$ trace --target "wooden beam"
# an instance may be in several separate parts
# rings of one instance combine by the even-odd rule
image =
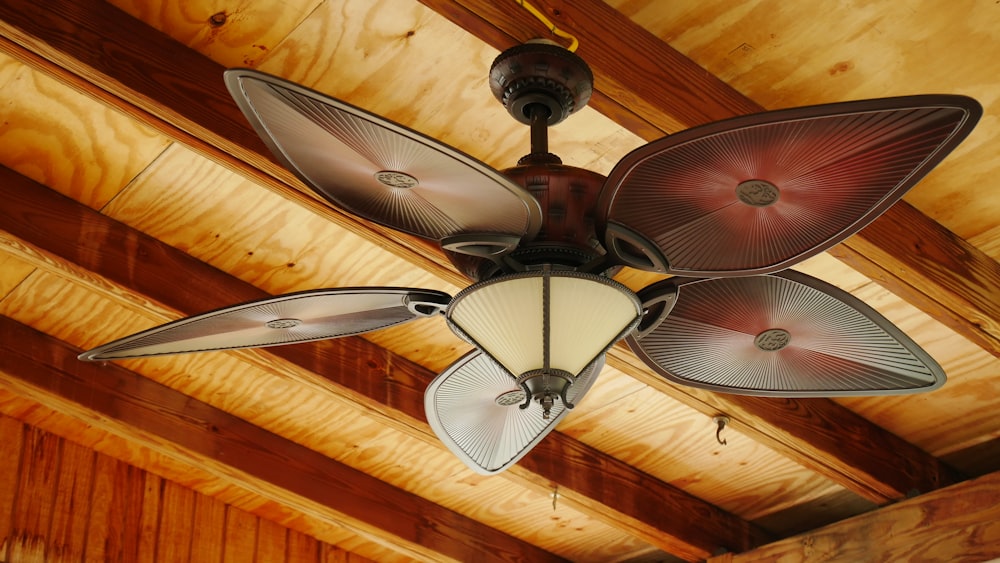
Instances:
[[[235,105],[222,90],[218,77],[223,68],[102,2],[78,6],[75,0],[58,0],[42,8],[26,0],[14,0],[0,5],[0,32],[10,39],[5,47],[16,57],[53,73],[56,77],[110,103],[250,177],[341,223],[345,221],[376,239],[383,234],[401,242],[390,247],[411,262],[447,280],[460,283],[461,278],[441,260],[426,258],[440,254],[418,251],[395,231],[366,230],[364,223],[334,211],[274,178],[290,178],[290,174],[267,158],[250,126],[237,119]],[[710,415],[720,412],[741,413],[736,422],[760,440],[878,504],[905,497],[912,490],[926,491],[953,481],[953,476],[930,456],[868,422],[862,432],[830,441],[830,429],[812,429],[808,424],[827,420],[835,429],[838,416],[850,417],[854,414],[833,402],[816,402],[807,410],[796,401],[778,402],[785,418],[772,416],[772,405],[714,395],[668,384],[639,363],[634,356],[616,348],[609,356],[610,363],[695,409]],[[638,43],[654,53],[667,48],[641,30],[635,32]],[[536,31],[524,31],[526,38],[541,32],[536,21],[513,9],[514,21]],[[889,470],[901,459],[910,459],[920,470],[916,475]],[[509,18],[506,12],[486,1],[476,8],[492,18]],[[607,13],[608,21],[623,33],[635,31]],[[222,302],[196,308],[203,310],[246,299],[219,298]],[[869,443],[883,443],[895,446],[878,452]],[[683,76],[675,81],[682,86],[688,78],[699,84],[695,76]],[[621,107],[631,106],[628,96],[623,94]],[[505,32],[491,26],[493,39]],[[699,81],[712,83],[710,76],[703,76]],[[819,410],[819,416],[801,416]],[[229,153],[240,155],[238,159],[228,158]],[[477,21],[489,23],[470,12]],[[203,302],[194,301],[177,309]]]
[[[1000,557],[1000,472],[988,475],[908,500],[744,553],[727,554],[709,559],[709,563],[735,563],[755,561],[896,561],[917,560],[940,561],[985,561]]]
[[[44,256],[38,258],[23,250],[21,256],[45,268],[63,268],[44,263],[48,260],[68,264],[62,269],[79,268],[77,276],[92,279],[95,274],[124,289],[136,292],[143,303],[154,302],[187,315],[264,297],[268,294],[187,254],[86,207],[0,165],[0,200],[6,202],[0,212],[0,231],[5,231]],[[558,484],[570,506],[681,557],[701,560],[720,549],[744,549],[767,542],[767,534],[737,517],[559,432],[554,432],[526,459],[503,475],[537,489],[548,490],[552,483]],[[353,337],[266,349],[266,354],[328,380],[381,410],[391,407],[397,428],[437,442],[426,423],[423,405],[423,391],[436,374],[361,338]],[[196,288],[188,284],[163,284],[163,279],[200,279]],[[115,296],[117,289],[90,282],[96,290]]]
[[[537,0],[536,4],[559,28],[576,35],[581,43],[577,52],[593,68],[597,95],[590,105],[648,141],[690,127],[738,115],[764,111],[763,107],[741,94],[600,0]],[[952,234],[924,214],[904,203],[894,207],[832,254],[948,326],[996,356],[1000,356],[1000,264]],[[534,37],[549,37],[548,30],[526,11],[489,0],[419,0],[498,49],[504,49]],[[937,257],[947,257],[946,265],[935,263]]]
[[[422,558],[437,559],[509,561],[514,559],[555,561],[560,559],[548,552],[377,479],[128,370],[112,364],[86,363],[75,358],[80,350],[5,317],[0,317],[0,382],[49,406],[45,396],[58,398],[64,411],[66,401],[138,431],[127,437],[135,440],[143,432],[189,452],[225,477],[269,499],[317,513],[325,507],[333,511],[326,518],[357,520],[353,527],[364,535],[403,546],[405,554]],[[142,444],[162,452],[163,444],[155,442]],[[84,414],[84,420],[94,420],[93,414]]]

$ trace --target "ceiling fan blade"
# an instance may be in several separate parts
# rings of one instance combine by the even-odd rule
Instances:
[[[193,352],[271,346],[342,337],[384,328],[441,312],[452,299],[448,294],[432,290],[386,287],[366,287],[311,290],[253,301],[174,321],[103,345],[81,354],[79,359],[96,361]]]
[[[649,312],[627,343],[645,363],[672,382],[734,394],[788,397],[896,394],[929,391],[944,385],[945,375],[939,365],[921,348],[884,317],[853,296],[829,284],[799,272],[789,271],[763,276],[703,279],[675,277],[649,286],[638,294]]]
[[[541,209],[530,193],[490,167],[442,143],[346,103],[276,77],[248,69],[234,69],[225,72],[226,86],[250,122],[278,159],[313,190],[342,209],[385,226],[439,242],[458,235],[492,235],[498,247],[497,252],[513,248],[522,237],[534,237],[541,225]]]
[[[543,406],[532,400],[525,409],[519,407],[525,403],[525,394],[507,371],[479,350],[473,350],[458,360],[434,379],[425,392],[425,409],[429,424],[440,440],[472,470],[485,475],[499,473],[517,462],[557,426],[568,411],[560,400],[552,408],[548,419],[543,418]],[[584,369],[567,392],[567,400],[572,404],[578,403],[590,388],[604,365],[603,354]]]
[[[740,117],[690,129],[650,143],[628,154],[612,171],[602,191],[598,207],[605,215],[607,248],[625,264],[645,269],[688,276],[727,276],[776,272],[831,247],[864,227],[896,202],[967,136],[983,112],[981,106],[970,97],[946,95],[926,95],[840,103],[774,111]]]

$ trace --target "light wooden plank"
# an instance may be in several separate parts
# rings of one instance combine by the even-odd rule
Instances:
[[[61,442],[58,437],[32,428],[27,431],[24,438],[24,447],[16,502],[13,509],[11,528],[18,531],[18,535],[10,545],[11,560],[38,561],[44,560],[49,554],[48,533],[53,517],[53,508],[58,483],[61,452]]]
[[[287,539],[289,532],[286,528],[274,522],[263,518],[259,518],[257,531],[256,552],[256,561],[267,561],[280,562],[285,560]]]
[[[123,559],[120,549],[121,542],[116,540],[116,535],[111,533],[112,526],[120,522],[120,518],[111,519],[113,501],[116,489],[115,472],[118,462],[109,457],[98,455],[95,460],[94,481],[89,514],[89,521],[86,534],[85,561],[93,562]]]
[[[10,254],[0,250],[0,300],[22,282],[34,271],[34,267],[28,263]]]
[[[163,495],[166,482],[158,476],[147,472],[141,474],[143,486],[143,493],[141,501],[141,509],[137,527],[134,531],[127,529],[122,530],[122,534],[135,533],[138,538],[138,560],[148,561],[156,560],[157,547],[161,522]]]
[[[292,532],[288,534],[287,556],[286,563],[314,563],[319,561],[320,549],[320,545],[316,539],[304,534]]]
[[[938,561],[988,561],[1000,556],[1000,474],[995,473],[911,499],[801,535],[788,538],[748,552],[733,555],[731,559],[709,559],[712,563],[786,560],[863,561],[896,561],[915,560]]]
[[[288,0],[278,3],[262,0],[243,0],[233,1],[215,0],[192,3],[183,3],[143,0],[111,0],[112,4],[145,23],[228,67],[250,67],[270,52],[322,2],[318,0]]]
[[[48,556],[51,560],[68,561],[80,561],[84,555],[86,534],[90,513],[91,499],[94,483],[95,452],[62,439],[62,454],[52,522],[48,534],[50,549]]]
[[[105,204],[168,145],[170,141],[150,128],[84,94],[66,88],[54,79],[30,68],[5,54],[0,53],[0,85],[3,89],[7,106],[4,111],[4,126],[0,131],[0,164],[10,167],[90,206],[100,208]]]
[[[321,203],[315,196],[303,196],[292,174],[274,162],[235,104],[220,80],[224,67],[186,48],[178,49],[179,45],[164,35],[150,32],[149,28],[108,4],[88,4],[84,10],[75,9],[69,1],[63,8],[53,6],[43,12],[69,25],[69,43],[51,37],[38,42],[32,34],[45,31],[44,25],[29,31],[11,24],[34,10],[27,4],[6,13],[7,4],[0,8],[0,48],[76,87],[143,121],[155,129],[185,143],[215,160],[236,168],[256,181],[321,213],[329,219],[378,244],[384,245],[450,280],[464,279],[448,266],[442,255],[427,242],[392,230],[379,227]],[[45,57],[63,58],[57,50],[75,44],[107,41],[118,34],[135,45],[115,47],[118,60],[111,64],[87,48],[87,62],[54,62]],[[145,51],[134,61],[139,67],[150,64],[174,67],[151,73],[144,69],[113,78],[104,72],[136,67],[119,59],[137,54],[138,50]],[[157,98],[165,95],[183,101],[175,106]],[[83,16],[76,24],[66,19],[78,17]],[[139,95],[121,97],[127,91]],[[23,49],[28,45],[39,53]],[[207,129],[202,123],[211,123]]]
[[[256,553],[258,517],[237,508],[229,506],[227,510],[224,538],[224,544],[223,563],[241,563],[254,560]]]
[[[224,550],[224,537],[226,513],[226,504],[218,500],[203,494],[199,494],[195,497],[193,517],[193,526],[191,542],[191,554],[201,560],[215,562],[221,561]]]
[[[156,561],[188,561],[201,556],[191,550],[192,537],[194,530],[194,511],[196,494],[193,490],[164,479],[162,499],[160,510],[160,523],[158,531]]]
[[[11,545],[17,541],[13,524],[13,516],[18,498],[17,493],[20,487],[20,479],[23,460],[22,455],[24,447],[25,427],[20,421],[3,415],[0,419],[0,459],[5,460],[0,465],[0,533],[2,537],[0,541],[0,559],[7,561],[11,560],[10,551]]]

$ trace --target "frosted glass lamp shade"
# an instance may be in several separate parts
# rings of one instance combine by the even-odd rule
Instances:
[[[641,304],[634,293],[620,283],[600,276],[570,271],[540,270],[504,276],[478,283],[459,293],[448,308],[446,315],[453,330],[460,336],[470,341],[489,355],[515,377],[540,370],[554,370],[576,377],[595,359],[635,327],[641,314]]]

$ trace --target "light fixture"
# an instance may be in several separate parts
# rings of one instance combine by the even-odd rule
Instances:
[[[533,270],[498,277],[475,284],[456,295],[445,312],[451,330],[480,349],[455,363],[432,383],[425,396],[426,411],[432,427],[445,444],[474,470],[487,474],[498,472],[511,465],[546,435],[591,385],[603,363],[604,352],[636,327],[643,310],[637,295],[623,285],[603,276],[543,266]]]

